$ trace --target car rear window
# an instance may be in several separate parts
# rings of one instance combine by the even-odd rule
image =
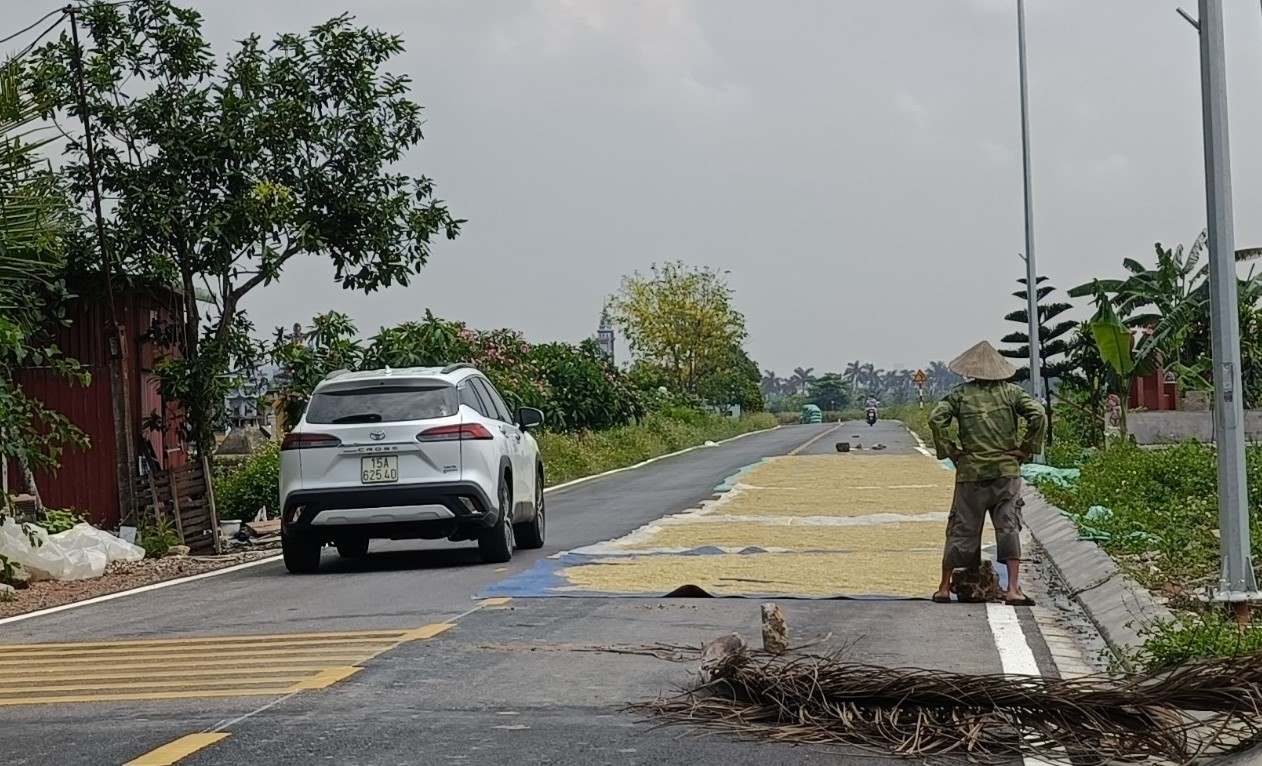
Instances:
[[[332,390],[316,393],[310,401],[306,415],[307,423],[320,424],[393,422],[447,417],[457,413],[457,391],[451,386],[408,386],[396,385]]]

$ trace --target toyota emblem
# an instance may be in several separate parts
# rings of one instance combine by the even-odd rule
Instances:
[[[372,440],[377,441],[383,440],[385,437],[385,432],[381,431],[374,431],[369,433],[369,436]]]

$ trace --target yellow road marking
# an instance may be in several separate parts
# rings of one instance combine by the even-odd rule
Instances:
[[[415,640],[422,640],[434,637],[454,627],[453,623],[435,623],[418,628],[408,632],[400,642]]]
[[[316,675],[298,682],[291,687],[291,691],[321,689],[343,680],[363,668],[354,666],[326,668]]]
[[[491,597],[483,600],[479,602],[482,607],[499,607],[511,602],[511,597]]]
[[[124,766],[169,766],[197,751],[216,743],[229,736],[225,731],[215,733],[197,733],[184,736],[162,746],[124,764]]]
[[[357,673],[360,664],[408,641],[430,639],[454,627],[454,623],[436,623],[403,630],[203,637],[179,639],[114,640],[101,642],[0,645],[0,706],[120,701],[188,699],[245,696],[280,696],[328,687]]]
[[[0,699],[0,707],[21,705],[123,701],[190,699],[254,696],[283,696],[291,692],[292,687],[287,686],[252,689],[227,689],[191,690],[183,692],[157,692],[109,693],[90,695],[47,696]]]
[[[168,652],[155,652],[145,649],[135,652],[119,650],[108,655],[83,654],[79,652],[27,654],[8,654],[0,651],[0,666],[38,664],[54,661],[61,663],[82,662],[88,663],[111,662],[133,659],[158,662],[168,658],[176,660],[189,657],[204,658],[210,654],[219,659],[226,660],[263,655],[270,656],[376,653],[396,645],[397,640],[371,645],[354,645],[336,644],[307,647],[283,647],[276,650],[251,648],[247,646],[240,646],[173,650]]]
[[[54,643],[0,644],[0,648],[5,650],[31,648],[39,649],[161,645],[170,645],[196,643],[229,644],[247,641],[256,642],[275,640],[291,641],[297,639],[313,639],[351,637],[379,637],[383,639],[397,639],[407,633],[409,629],[392,629],[390,630],[309,633],[249,635],[216,635],[167,639],[119,639],[103,642],[74,642]]]
[[[258,665],[272,665],[282,661],[286,663],[317,664],[356,662],[370,658],[381,652],[364,653],[360,652],[323,655],[306,655],[280,658],[269,656],[243,657],[231,659],[236,666]],[[111,668],[144,668],[160,666],[164,668],[190,668],[205,667],[218,661],[216,657],[211,656],[198,659],[182,658],[175,658],[168,660],[160,658],[127,658],[123,661],[109,663]],[[0,665],[33,669],[86,663],[99,664],[100,660],[87,660],[79,658],[62,661],[46,659],[39,663],[11,662],[0,661]]]
[[[35,693],[61,691],[94,691],[115,689],[166,688],[191,687],[204,688],[218,686],[241,686],[291,684],[303,680],[304,672],[296,678],[284,675],[271,675],[247,678],[231,678],[218,681],[210,680],[177,680],[140,681],[126,680],[121,683],[59,684],[42,684],[37,686],[19,687],[0,687],[0,696],[21,693]],[[103,681],[99,676],[92,676],[93,681]]]
[[[307,649],[322,647],[352,647],[356,645],[371,645],[388,646],[395,644],[405,632],[386,638],[315,639],[264,643],[257,645],[247,639],[236,645],[220,648],[222,641],[207,645],[141,646],[129,646],[123,645],[99,648],[75,649],[70,648],[60,649],[27,649],[11,650],[0,643],[0,659],[15,658],[36,658],[46,656],[88,656],[108,659],[117,655],[157,654],[161,655],[188,654],[204,652],[213,647],[216,654],[221,656],[233,653],[255,654],[259,652],[296,647]]]

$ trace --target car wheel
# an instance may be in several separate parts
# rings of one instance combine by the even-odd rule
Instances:
[[[357,536],[344,538],[337,540],[335,544],[339,555],[343,558],[358,558],[366,555],[369,547],[369,538],[365,536]]]
[[[289,572],[295,574],[310,574],[319,571],[322,544],[319,540],[298,535],[291,534],[282,536],[282,551],[284,563]]]
[[[546,521],[543,470],[541,466],[537,472],[535,490],[535,516],[531,521],[516,525],[515,534],[519,547],[523,549],[537,549],[544,546],[546,533]]]
[[[515,544],[514,529],[510,519],[512,497],[506,477],[501,479],[499,490],[499,517],[494,525],[481,533],[478,540],[481,559],[487,563],[505,563],[511,560]]]

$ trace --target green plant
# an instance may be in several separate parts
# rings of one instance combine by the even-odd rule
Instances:
[[[217,470],[214,480],[214,489],[217,511],[221,520],[252,520],[260,508],[267,508],[274,517],[278,512],[280,458],[278,445],[273,442],[268,444],[250,456],[244,463],[232,470]]]
[[[47,141],[40,136],[38,103],[22,85],[29,70],[17,59],[0,64],[0,456],[16,467],[27,490],[38,496],[33,471],[56,471],[64,447],[87,447],[87,437],[66,417],[25,392],[16,380],[19,370],[36,366],[65,380],[82,385],[88,384],[88,372],[79,362],[61,355],[49,331],[64,321],[63,304],[69,297],[64,286],[66,244],[78,227],[62,180],[37,161],[36,151]]]
[[[733,294],[725,273],[709,268],[691,266],[679,261],[653,265],[648,275],[637,273],[624,276],[619,291],[609,300],[610,315],[621,328],[637,360],[663,370],[670,389],[696,395],[706,376],[722,369],[733,347],[738,347],[747,335],[744,316],[733,306]],[[758,386],[760,377],[756,366],[753,370],[753,385]]]
[[[302,34],[281,34],[268,44],[251,34],[225,55],[216,55],[203,37],[199,13],[164,0],[133,0],[127,3],[80,0],[86,78],[76,79],[70,40],[66,35],[33,51],[33,91],[48,117],[77,115],[81,110],[102,135],[96,158],[112,247],[129,273],[178,286],[185,302],[182,326],[161,328],[161,342],[179,349],[156,369],[164,394],[182,401],[192,439],[202,454],[210,455],[232,369],[250,369],[258,348],[241,308],[251,291],[280,279],[286,267],[302,257],[326,260],[341,288],[368,291],[408,283],[428,261],[434,239],[457,237],[462,221],[452,218],[429,178],[400,173],[398,164],[422,139],[422,106],[411,97],[409,78],[387,72],[388,62],[403,52],[403,41],[393,34],[354,25],[349,15],[338,16]],[[86,201],[90,190],[84,141],[69,141],[62,161],[76,198]],[[197,299],[203,285],[213,309]]]
[[[85,517],[71,509],[51,509],[45,508],[43,518],[40,524],[50,535],[69,530],[76,525],[86,521]]]
[[[171,547],[181,544],[180,538],[170,521],[165,518],[160,518],[156,520],[149,519],[138,528],[136,540],[137,544],[144,548],[146,556],[152,558],[159,558],[165,555]]]
[[[1149,450],[1120,441],[1090,455],[1081,462],[1081,477],[1073,487],[1042,486],[1043,493],[1096,539],[1131,574],[1143,584],[1173,596],[1182,596],[1210,582],[1218,573],[1219,557],[1215,459],[1212,447],[1191,442],[1163,450]],[[1254,556],[1262,555],[1262,456],[1262,448],[1250,447],[1247,453]]]
[[[540,450],[547,472],[548,484],[554,485],[578,478],[630,465],[677,450],[702,444],[710,440],[717,441],[744,433],[773,427],[777,424],[774,416],[764,413],[733,419],[704,414],[689,408],[651,412],[641,423],[602,430],[567,433],[544,432],[538,435]]]
[[[1125,655],[1125,659],[1147,670],[1159,670],[1179,665],[1196,659],[1250,655],[1262,652],[1262,622],[1256,621],[1242,630],[1237,622],[1218,608],[1209,611],[1179,614],[1174,619],[1157,623],[1141,628],[1140,633],[1144,640],[1144,645]]]

